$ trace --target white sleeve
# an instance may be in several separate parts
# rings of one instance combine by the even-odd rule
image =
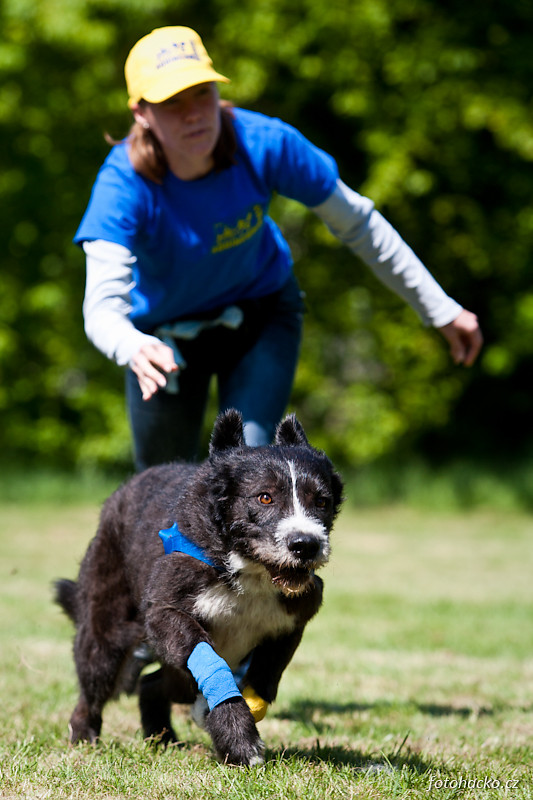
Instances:
[[[132,271],[132,267],[136,259],[128,249],[118,244],[101,240],[83,242],[83,249],[86,255],[87,276],[83,310],[85,330],[88,339],[105,355],[121,366],[127,365],[142,346],[146,344],[161,343],[158,338],[143,333],[135,328],[129,317],[132,307],[130,297],[130,293],[135,284]]]
[[[352,190],[339,179],[335,189],[326,201],[312,209],[325,223],[332,233],[362,259],[385,285],[405,300],[420,316],[424,324],[440,328],[456,319],[462,310],[461,306],[448,296],[407,244],[385,218],[375,209],[372,201]]]

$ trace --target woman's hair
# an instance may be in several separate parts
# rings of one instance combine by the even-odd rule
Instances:
[[[158,184],[162,183],[168,168],[168,163],[160,143],[151,130],[143,127],[141,123],[134,121],[126,138],[129,146],[129,154],[131,162],[136,172]],[[234,155],[236,150],[237,143],[233,125],[232,103],[220,99],[221,131],[213,152],[215,170],[219,171],[228,167],[235,163]],[[106,134],[106,141],[112,145],[120,143]]]

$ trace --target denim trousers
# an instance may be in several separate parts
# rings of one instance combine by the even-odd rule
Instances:
[[[126,397],[133,438],[136,470],[140,471],[150,466],[174,460],[195,460],[198,455],[211,378],[215,377],[217,381],[219,412],[235,407],[243,415],[245,442],[252,446],[268,444],[288,404],[299,354],[304,309],[301,293],[295,278],[291,277],[281,290],[264,298],[237,303],[243,310],[244,318],[240,327],[234,330],[219,326],[204,330],[193,340],[176,340],[176,344],[188,365],[178,374],[179,392],[173,395],[160,389],[149,401],[143,401],[137,378],[130,369],[126,374]]]

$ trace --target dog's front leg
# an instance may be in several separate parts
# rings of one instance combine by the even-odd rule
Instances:
[[[212,739],[217,755],[222,762],[231,765],[253,766],[264,762],[264,745],[260,737],[252,715],[248,706],[242,697],[235,697],[215,706],[208,714],[205,721],[205,727]]]
[[[291,632],[281,636],[266,639],[254,649],[249,667],[245,677],[243,693],[254,712],[255,719],[259,721],[266,712],[268,705],[275,700],[280,679],[301,641],[306,624],[318,611],[322,602],[323,588],[323,581],[315,575],[311,584],[303,594],[284,600],[294,617],[295,627]]]
[[[302,638],[304,627],[298,627],[290,634],[276,638],[268,639],[254,649],[250,664],[244,680],[245,689],[243,694],[247,695],[247,689],[257,696],[255,701],[258,706],[258,715],[255,719],[261,719],[260,705],[262,700],[264,705],[262,716],[266,711],[266,706],[274,701],[277,695],[278,687],[282,674],[292,658]]]
[[[220,760],[227,764],[251,766],[263,762],[264,746],[258,732],[252,715],[238,688],[228,665],[214,650],[209,635],[191,615],[166,604],[162,605],[152,602],[147,604],[146,619],[146,628],[149,640],[160,660],[174,668],[192,675],[200,691],[206,699],[209,710],[205,719],[205,728],[211,736],[216,753]]]

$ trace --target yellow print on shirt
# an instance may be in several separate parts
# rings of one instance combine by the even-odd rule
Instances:
[[[225,223],[215,223],[215,243],[211,251],[213,253],[217,253],[233,247],[238,246],[249,239],[260,229],[263,224],[263,209],[259,204],[255,204],[243,219],[239,219],[233,227]]]

